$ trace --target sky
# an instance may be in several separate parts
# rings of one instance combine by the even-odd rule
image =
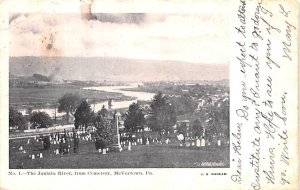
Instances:
[[[228,12],[223,11],[210,13],[206,11],[199,13],[92,13],[92,17],[83,19],[81,14],[61,13],[14,13],[10,14],[9,22],[10,26],[10,56],[59,56],[76,57],[80,56],[95,57],[119,57],[133,59],[168,60],[196,63],[228,63],[228,58],[229,28]]]

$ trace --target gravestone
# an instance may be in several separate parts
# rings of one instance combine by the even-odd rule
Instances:
[[[106,149],[103,149],[103,153],[105,156],[106,152]]]
[[[204,147],[205,147],[205,139],[201,139],[201,146]]]
[[[166,144],[169,144],[170,140],[168,139],[170,138],[166,139]]]
[[[201,142],[198,138],[196,141],[196,146],[199,147],[201,146]]]
[[[131,151],[131,142],[129,142],[128,149],[128,151]]]
[[[35,160],[35,155],[33,153],[31,157],[33,161],[34,158]]]
[[[221,140],[218,140],[217,142],[218,146],[221,146]]]
[[[43,154],[41,152],[39,155],[40,158],[43,158]]]

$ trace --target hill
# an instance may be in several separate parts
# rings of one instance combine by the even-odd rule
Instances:
[[[229,78],[229,64],[197,64],[175,61],[142,60],[127,59],[123,58],[101,57],[32,57],[28,56],[26,57],[10,57],[9,64],[9,71],[11,75],[26,76],[31,76],[36,73],[47,76],[50,78],[59,78],[67,80],[91,80],[100,81],[104,80],[117,81],[157,81],[166,80],[170,81],[189,80],[220,80]]]

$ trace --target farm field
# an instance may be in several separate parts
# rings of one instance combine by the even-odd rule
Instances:
[[[71,93],[76,94],[83,98],[87,98],[91,101],[100,101],[105,100],[108,98],[112,98],[117,99],[126,98],[120,93],[97,91],[80,89],[80,87],[68,86],[60,86],[58,87],[36,88],[10,88],[9,91],[9,100],[10,104],[19,104],[24,105],[41,104],[57,102],[57,100],[65,94],[67,93]]]

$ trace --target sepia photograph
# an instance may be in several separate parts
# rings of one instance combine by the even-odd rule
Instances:
[[[93,12],[90,2],[82,1],[80,5],[81,14],[73,13],[9,12],[9,130],[9,169],[67,169],[138,168],[230,168],[230,99],[228,42],[229,44],[229,17],[221,12],[212,13],[135,13]]]

